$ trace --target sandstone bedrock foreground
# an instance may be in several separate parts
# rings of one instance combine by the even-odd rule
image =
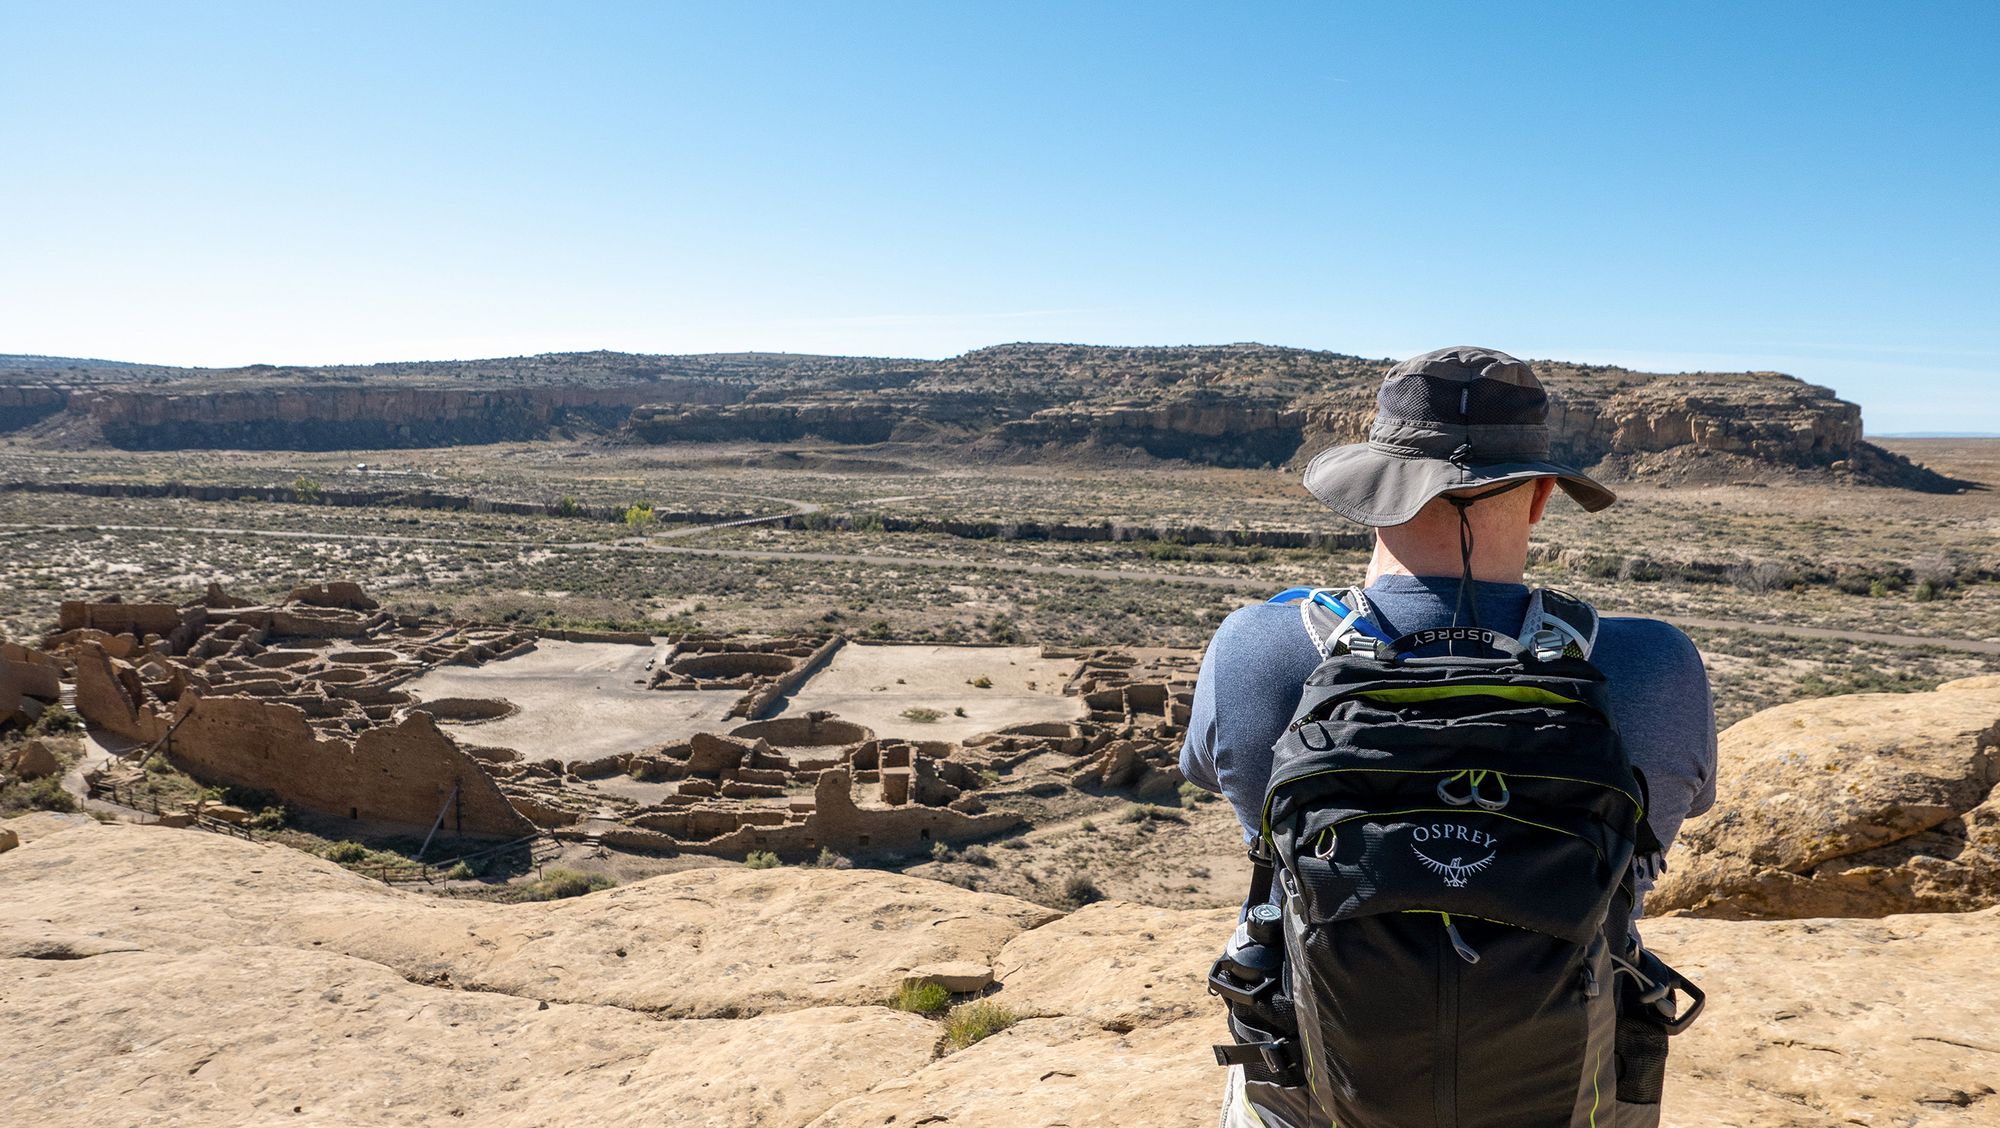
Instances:
[[[295,850],[191,831],[37,814],[4,823],[22,842],[0,856],[0,1001],[7,1064],[0,1072],[0,1125],[280,1124],[693,1125],[1209,1125],[1221,1076],[1206,1050],[1222,1029],[1200,977],[1232,913],[1100,903],[1064,915],[1020,900],[889,873],[798,868],[690,870],[567,901],[510,906],[446,900],[397,891]],[[2000,909],[1975,912],[1816,920],[1662,919],[1648,926],[1652,943],[1712,989],[1710,1014],[1676,1045],[1669,1122],[1683,1125],[1994,1124],[1997,1032],[1990,973],[2000,949]],[[881,1006],[910,968],[944,963],[990,966],[1020,1023],[964,1050],[945,1052],[936,1022]]]

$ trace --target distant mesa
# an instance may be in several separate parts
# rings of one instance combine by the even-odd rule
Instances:
[[[62,444],[148,449],[359,449],[426,447],[583,435],[640,443],[724,442],[939,445],[994,461],[1165,459],[1228,467],[1295,466],[1323,445],[1364,436],[1385,360],[1254,344],[1145,348],[1010,343],[938,361],[778,354],[639,355],[602,352],[364,366],[192,369],[41,357],[0,357],[0,430]],[[1776,372],[1649,374],[1613,367],[1545,361],[1538,364],[1556,401],[1557,455],[1619,477],[1708,480],[1804,472],[1928,490],[1952,490],[1957,484],[1865,441],[1860,408],[1828,390]]]

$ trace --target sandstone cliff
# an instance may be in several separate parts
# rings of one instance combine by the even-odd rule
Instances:
[[[1386,362],[1333,353],[1245,344],[1165,349],[1007,344],[940,361],[774,355],[642,356],[602,353],[357,368],[212,370],[0,364],[0,430],[64,427],[121,447],[327,449],[445,445],[540,437],[566,429],[617,429],[642,442],[944,441],[993,459],[1141,454],[1225,466],[1293,465],[1328,443],[1363,437]],[[1830,470],[1877,482],[1941,489],[1947,483],[1863,441],[1860,409],[1830,391],[1774,372],[1649,375],[1610,367],[1541,362],[1554,400],[1558,454],[1575,462],[1658,472],[1754,473],[1757,469]]]
[[[1206,1048],[1222,1031],[1200,977],[1233,914],[1100,903],[1063,917],[1023,901],[870,871],[723,869],[676,874],[565,902],[508,906],[442,900],[393,890],[286,848],[179,830],[33,815],[7,824],[25,843],[0,855],[0,992],[10,1031],[0,1085],[0,1122],[43,1125],[340,1123],[349,1124],[876,1126],[934,1123],[1003,1127],[1211,1125],[1220,1079]],[[2000,947],[2000,914],[1972,914],[1810,922],[1654,921],[1649,941],[1713,990],[1709,1015],[1674,1048],[1668,1124],[1789,1128],[1835,1124],[1990,1125],[1994,1094],[1989,968]],[[878,1005],[913,967],[950,961],[990,968],[1022,1022],[967,1049],[946,1053],[936,1023]]]

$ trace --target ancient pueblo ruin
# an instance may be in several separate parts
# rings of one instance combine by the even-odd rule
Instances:
[[[300,586],[280,603],[254,606],[215,587],[192,603],[65,602],[57,631],[6,660],[43,692],[60,676],[75,679],[75,707],[111,756],[90,771],[110,778],[156,752],[205,785],[264,793],[292,810],[352,824],[355,835],[442,829],[455,836],[511,840],[545,834],[622,851],[740,858],[764,850],[784,858],[914,851],[987,837],[1021,826],[1020,816],[988,809],[996,793],[1079,786],[1170,796],[1198,658],[1193,652],[876,646],[837,635],[756,639],[530,630],[390,613],[352,582]],[[1014,686],[968,675],[958,696],[993,694],[993,714],[1029,718],[991,728],[920,705],[888,712],[958,669],[1017,670]],[[221,807],[163,815],[239,820],[244,812]]]

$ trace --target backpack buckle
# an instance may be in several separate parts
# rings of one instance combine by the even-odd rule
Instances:
[[[1554,662],[1563,656],[1567,648],[1567,640],[1557,631],[1550,629],[1543,629],[1535,632],[1528,640],[1528,647],[1534,658],[1540,662]]]
[[[1290,1039],[1278,1038],[1269,1041],[1254,1043],[1235,1043],[1213,1046],[1217,1064],[1222,1066],[1241,1065],[1257,1065],[1274,1074],[1289,1075],[1295,1066],[1295,1057]]]

